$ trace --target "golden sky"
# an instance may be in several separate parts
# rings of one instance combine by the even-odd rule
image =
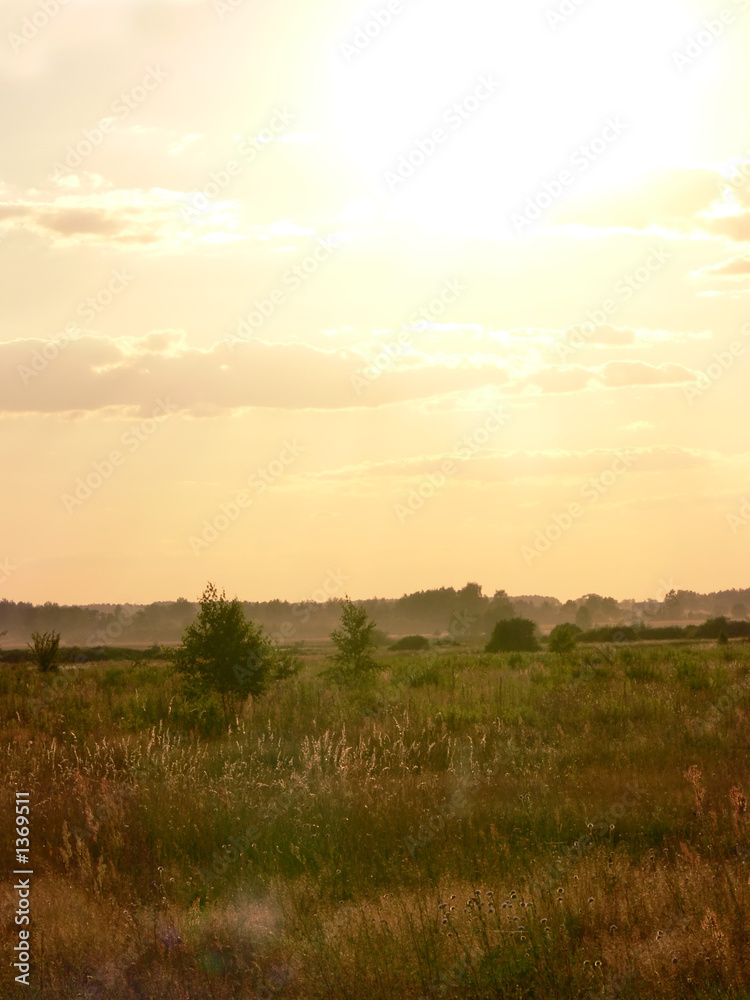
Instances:
[[[0,460],[3,472],[0,598],[41,602],[146,601],[196,597],[208,579],[248,600],[307,598],[338,572],[352,597],[388,596],[472,580],[516,594],[659,596],[665,585],[702,591],[746,585],[750,530],[747,382],[750,375],[750,0],[460,0],[5,0],[0,8],[0,269]]]

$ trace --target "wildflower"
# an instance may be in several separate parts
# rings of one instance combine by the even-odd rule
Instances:
[[[695,808],[698,813],[702,812],[702,806],[705,795],[705,788],[701,786],[701,770],[694,764],[689,767],[687,771],[683,772],[684,777],[689,781],[693,788],[694,794]]]
[[[732,821],[735,829],[739,834],[740,819],[747,811],[747,799],[740,789],[733,785],[729,792],[729,796],[733,811]]]
[[[706,932],[710,932],[714,938],[719,939],[724,937],[724,935],[720,928],[717,915],[712,909],[708,908],[706,910],[705,916],[701,923],[701,928]]]

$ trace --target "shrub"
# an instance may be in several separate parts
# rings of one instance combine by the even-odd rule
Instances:
[[[389,648],[394,651],[421,651],[429,648],[430,643],[426,637],[420,635],[404,636]]]
[[[570,652],[575,648],[579,634],[580,635],[582,630],[576,625],[572,623],[564,623],[556,626],[551,632],[549,638],[549,651],[559,653],[566,653]]]
[[[32,633],[33,645],[29,644],[33,661],[41,672],[49,672],[58,670],[58,658],[60,637],[59,633],[53,631],[48,633]]]
[[[485,648],[485,652],[534,652],[539,650],[539,644],[536,635],[536,624],[531,620],[518,617],[497,622],[495,626],[491,637]]]

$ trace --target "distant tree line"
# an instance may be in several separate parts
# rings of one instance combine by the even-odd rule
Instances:
[[[490,596],[483,594],[479,584],[470,582],[460,589],[449,587],[415,592],[396,599],[371,599],[356,602],[376,624],[378,630],[392,636],[423,634],[427,636],[450,635],[460,638],[479,638],[489,635],[498,621],[524,617],[546,631],[562,623],[575,623],[583,632],[620,625],[635,629],[640,621],[651,625],[723,617],[738,621],[746,620],[750,606],[750,590],[730,590],[703,595],[688,591],[671,591],[663,601],[621,601],[594,594],[563,602],[551,597],[531,596],[511,597],[502,589]],[[182,598],[172,602],[159,602],[144,606],[120,605],[62,606],[51,603],[40,605],[0,600],[0,634],[5,630],[4,646],[24,645],[32,633],[58,632],[65,647],[76,645],[88,651],[107,646],[139,648],[148,645],[177,643],[199,613],[199,604]],[[333,598],[325,601],[290,602],[277,600],[265,602],[240,602],[247,618],[259,624],[276,642],[288,644],[307,639],[326,639],[339,620],[341,602]]]

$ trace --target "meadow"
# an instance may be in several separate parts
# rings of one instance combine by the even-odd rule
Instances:
[[[574,653],[486,654],[468,647],[379,655],[383,670],[357,685],[338,686],[322,676],[326,650],[302,648],[303,669],[249,703],[228,730],[217,703],[188,704],[168,659],[67,664],[57,674],[41,675],[25,662],[0,664],[1,856],[11,872],[15,791],[30,792],[32,977],[29,988],[14,984],[9,960],[3,962],[1,995],[67,1000],[280,998],[311,1000],[470,998],[750,998],[750,848],[747,805],[750,728],[750,644],[730,642],[579,647]],[[17,941],[11,875],[5,875],[0,897],[5,957]]]

